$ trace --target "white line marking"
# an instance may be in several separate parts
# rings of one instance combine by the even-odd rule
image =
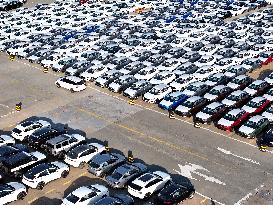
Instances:
[[[193,173],[204,178],[205,181],[208,181],[216,183],[222,185],[227,185],[214,177],[208,176],[197,171],[197,170],[201,170],[207,172],[211,172],[202,166],[190,163],[187,163],[187,164],[183,166],[180,164],[178,164],[180,171],[174,170],[176,172],[181,175],[190,179],[191,179],[195,180],[200,181],[192,176],[192,172]]]
[[[6,107],[7,108],[11,108],[9,106],[2,104],[0,104],[0,106]]]
[[[238,155],[236,155],[232,153],[230,153],[232,152],[219,147],[217,147],[217,151],[218,150],[228,155],[231,155],[236,157],[250,162],[255,164],[260,165],[260,163],[253,160],[249,158],[242,157]]]
[[[225,205],[225,204],[213,199],[212,198],[202,194],[198,192],[195,192],[196,194],[207,199],[219,204],[220,205]]]
[[[249,193],[237,202],[233,205],[241,205],[242,202],[246,200],[251,196],[252,196],[252,193]]]

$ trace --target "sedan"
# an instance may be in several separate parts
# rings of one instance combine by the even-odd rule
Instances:
[[[225,105],[219,102],[212,102],[212,103],[203,108],[203,109],[194,116],[194,120],[197,122],[207,124],[211,124],[211,122],[215,122],[215,121],[219,120],[219,119],[227,109],[227,107],[225,107]]]
[[[163,99],[158,105],[160,108],[167,110],[174,110],[177,106],[183,102],[188,98],[190,98],[186,95],[185,95],[180,91],[175,91],[177,92],[173,92],[166,95]]]
[[[229,87],[224,85],[218,85],[214,87],[209,90],[209,92],[207,92],[204,96],[204,98],[208,101],[217,101],[221,100],[229,95],[232,91],[233,90]]]
[[[110,175],[105,178],[107,183],[112,187],[115,188],[124,188],[130,181],[144,173],[146,170],[147,172],[147,166],[141,163],[126,163],[116,168],[111,175]]]
[[[147,92],[154,86],[151,83],[145,80],[140,80],[134,83],[123,92],[123,95],[130,98],[131,99],[136,99],[140,96],[145,95],[143,94]]]
[[[97,184],[93,184],[95,185],[82,186],[78,188],[69,194],[62,200],[62,204],[60,205],[86,205],[93,204],[100,200],[101,199],[106,197],[110,195],[109,194],[108,188],[105,187],[105,186]]]
[[[64,163],[56,161],[55,162],[47,163],[40,164],[32,168],[26,172],[23,176],[22,182],[26,185],[32,188],[38,188],[36,189],[42,190],[46,184],[54,180],[61,178],[66,178],[69,173],[69,166]]]
[[[93,174],[99,177],[103,177],[112,170],[116,167],[124,163],[125,163],[126,158],[122,155],[115,153],[102,153],[98,155],[97,155],[88,162],[88,171]]]
[[[264,111],[261,115],[264,117],[265,117],[271,122],[273,122],[273,105],[272,105]]]
[[[253,79],[248,76],[244,75],[241,75],[237,76],[230,81],[232,82],[230,82],[226,85],[234,90],[238,90],[236,89],[240,90],[243,89],[247,86],[252,83]]]
[[[157,103],[163,99],[165,95],[166,95],[172,91],[171,87],[165,84],[161,84],[154,86],[152,89],[143,95],[143,101],[151,103]]]
[[[270,74],[264,79],[268,84],[273,85],[273,72]]]
[[[86,89],[86,85],[85,81],[78,77],[74,76],[66,76],[64,77],[60,77],[55,83],[58,88],[62,87],[71,91],[71,93],[78,92]]]
[[[222,101],[223,104],[228,107],[233,108],[239,107],[246,103],[250,98],[250,95],[244,91],[238,90],[236,91],[234,91],[223,100]]]
[[[207,92],[209,88],[209,86],[202,82],[194,82],[190,84],[184,89],[183,94],[189,96],[193,96],[195,95],[200,96]]]
[[[131,85],[137,81],[137,80],[134,76],[130,75],[125,75],[121,76],[117,79],[113,81],[113,82],[109,84],[108,89],[113,92],[120,93]]]
[[[244,122],[248,119],[249,115],[249,113],[248,113],[244,110],[236,108],[231,110],[227,113],[215,124],[217,128],[228,131],[232,131],[237,128]]]
[[[244,91],[248,93],[249,95],[253,96],[257,96],[262,94],[268,89],[270,85],[265,81],[261,80],[256,80],[249,85],[249,86],[244,89]]]
[[[218,73],[214,74],[208,77],[209,78],[205,81],[204,82],[206,85],[210,86],[214,86],[218,85],[225,84],[228,82],[228,78],[222,73]]]
[[[252,99],[247,103],[247,104],[242,107],[242,109],[249,113],[251,115],[259,114],[260,113],[270,105],[270,101],[263,97],[256,97]]]
[[[240,65],[233,65],[229,67],[228,67],[224,73],[224,75],[228,77],[229,78],[233,78],[239,75],[243,75],[247,72],[246,68]]]
[[[185,116],[189,117],[197,113],[198,112],[206,105],[207,101],[205,98],[198,96],[193,96],[187,99],[187,100],[183,102],[176,108],[174,112],[179,115],[181,116]]]
[[[269,120],[266,118],[260,115],[256,115],[247,120],[243,125],[239,127],[238,132],[240,135],[245,137],[249,139],[257,137],[260,134],[266,129],[269,124]]]

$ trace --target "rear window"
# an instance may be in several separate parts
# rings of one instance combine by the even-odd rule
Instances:
[[[15,133],[20,134],[21,132],[22,131],[16,128],[15,127],[12,131]]]
[[[133,183],[131,183],[130,186],[132,189],[139,191],[143,188],[141,187],[140,186]]]
[[[80,198],[72,194],[70,194],[70,195],[66,198],[69,202],[76,203],[79,199]]]

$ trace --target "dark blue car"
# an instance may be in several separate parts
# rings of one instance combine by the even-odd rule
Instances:
[[[169,93],[169,94],[164,97],[164,99],[157,105],[161,108],[170,111],[170,110],[174,110],[176,107],[189,98],[190,97],[184,94],[180,91],[176,91],[176,92]]]

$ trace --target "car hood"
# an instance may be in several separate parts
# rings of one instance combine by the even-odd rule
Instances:
[[[9,182],[11,183],[7,183],[16,189],[17,190],[21,189],[25,189],[26,188],[23,184],[16,182]]]
[[[125,90],[124,93],[128,94],[128,95],[133,97],[133,95],[134,97],[137,92],[137,90],[134,90],[129,88]]]
[[[266,94],[264,94],[263,97],[270,101],[273,101],[273,96]]]
[[[35,152],[31,152],[31,155],[35,156],[38,160],[36,161],[42,161],[40,160],[46,159],[46,155],[43,154],[43,153],[36,151]]]
[[[208,114],[202,112],[198,112],[196,115],[196,117],[202,119],[202,120],[206,120],[210,118],[211,116]]]
[[[231,100],[225,99],[221,102],[227,106],[231,106],[235,104],[236,102]]]
[[[245,90],[248,94],[253,95],[257,92],[256,90],[252,89],[251,89],[247,87],[247,88],[244,89],[244,92]]]
[[[251,135],[249,134],[253,133],[254,129],[246,126],[244,125],[243,125],[239,128],[239,132],[243,133],[247,135]]]
[[[160,105],[167,107],[170,107],[173,103],[174,102],[168,101],[163,99],[160,103]]]
[[[216,99],[218,96],[217,95],[213,95],[209,93],[207,93],[204,95],[204,99],[205,98],[211,101]]]
[[[228,83],[227,86],[233,89],[235,89],[239,87],[239,85],[234,83]]]
[[[157,95],[151,94],[152,93],[147,93],[143,96],[147,99],[153,99],[157,98]]]
[[[195,91],[185,90],[184,89],[183,94],[184,94],[188,96],[193,96],[195,93]]]
[[[190,108],[180,105],[175,109],[180,112],[185,113],[189,112]]]
[[[121,85],[116,83],[112,83],[109,85],[109,88],[115,89],[113,90],[116,91],[121,87]]]
[[[253,108],[246,105],[245,105],[241,108],[244,110],[249,113],[251,113],[255,112],[256,108]]]
[[[266,117],[269,121],[273,121],[273,114],[268,112],[264,112],[263,111],[262,116]]]
[[[218,122],[219,125],[227,126],[231,126],[233,123],[233,121],[230,121],[223,118],[221,118]]]

